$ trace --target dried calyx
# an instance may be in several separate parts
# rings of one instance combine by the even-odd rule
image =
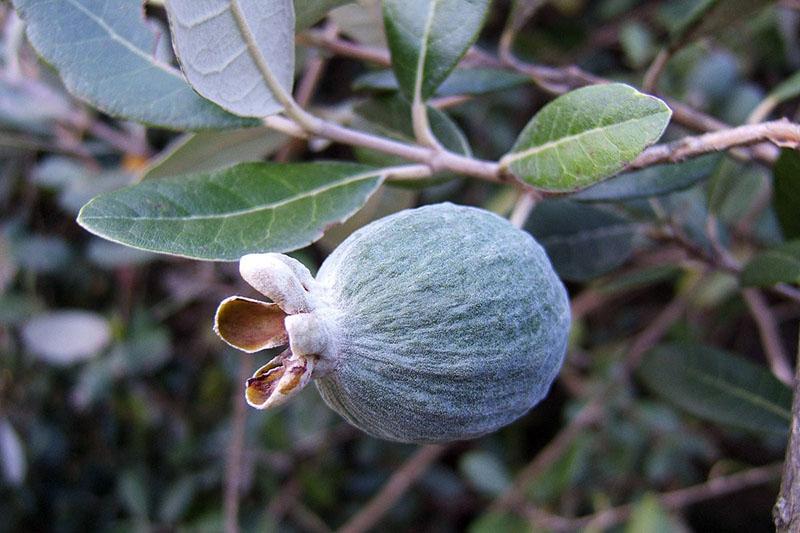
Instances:
[[[256,371],[246,383],[245,397],[251,406],[261,409],[278,406],[300,390],[312,379],[330,372],[334,365],[334,329],[329,306],[324,300],[323,293],[306,267],[296,260],[281,254],[249,254],[240,260],[240,271],[243,279],[274,302],[269,303],[240,296],[226,298],[217,309],[214,330],[225,342],[237,349],[250,353],[289,345],[284,351]]]

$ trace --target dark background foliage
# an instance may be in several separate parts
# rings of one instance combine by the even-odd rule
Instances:
[[[787,168],[774,196],[772,166],[720,154],[613,180],[565,200],[546,200],[535,208],[525,227],[543,242],[571,295],[575,320],[568,360],[549,397],[529,414],[497,434],[440,448],[385,443],[357,432],[326,407],[312,386],[280,411],[260,412],[243,407],[242,384],[257,362],[226,347],[210,330],[216,304],[229,294],[256,294],[238,278],[235,264],[199,262],[133,250],[94,237],[75,224],[77,209],[96,194],[134,182],[175,146],[177,134],[112,119],[75,100],[62,87],[57,74],[37,59],[8,3],[1,4],[0,95],[0,531],[219,531],[238,523],[243,531],[327,531],[349,523],[353,532],[374,519],[380,531],[519,531],[576,530],[589,526],[620,531],[769,531],[786,442],[790,390],[770,375],[765,335],[793,356],[799,304],[779,292],[743,289],[716,249],[720,243],[739,265],[761,250],[796,237],[797,192],[792,151],[783,155],[774,173]],[[690,36],[669,61],[659,83],[661,93],[733,125],[742,124],[763,97],[800,67],[800,9],[788,0]],[[521,60],[555,66],[575,65],[592,74],[641,86],[642,74],[699,1],[553,0],[544,4],[518,34],[514,50]],[[483,95],[439,103],[456,123],[439,127],[462,129],[476,156],[495,159],[507,151],[530,116],[553,97],[518,72],[505,71]],[[384,186],[348,223],[330,229],[322,240],[292,254],[313,269],[357,226],[402,208],[447,200],[510,215],[518,196],[512,187],[446,176],[420,187]],[[357,58],[320,52],[300,39],[300,67],[321,60],[324,71],[311,101],[329,116],[346,115],[367,128],[402,121],[404,109],[377,83],[373,67]],[[386,157],[316,141],[306,144],[264,134],[230,141],[234,148],[219,156],[224,163],[245,159],[380,159]],[[368,18],[359,27],[353,5],[333,18],[354,41],[378,47],[380,23]],[[493,57],[509,13],[509,3],[497,1],[477,46]],[[696,374],[763,395],[773,408],[764,410],[696,382]],[[192,164],[219,144],[221,136],[195,137],[198,148],[176,164]],[[797,105],[791,85],[775,114],[795,117]],[[163,32],[163,9],[151,4],[147,14]],[[667,141],[692,132],[677,124],[667,132]],[[775,327],[765,334],[764,315]]]

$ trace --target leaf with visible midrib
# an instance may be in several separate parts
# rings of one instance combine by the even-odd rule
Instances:
[[[192,86],[205,97],[237,115],[255,117],[264,117],[281,111],[283,106],[275,96],[271,87],[279,86],[290,95],[294,74],[294,38],[295,16],[292,0],[208,0],[201,2],[194,0],[168,0],[166,4],[175,50],[184,72]]]
[[[122,0],[15,0],[14,4],[27,25],[28,38],[39,54],[57,69],[67,89],[73,94],[108,114],[145,123],[152,126],[184,130],[239,127],[256,124],[230,114],[196,94],[177,70],[154,59],[152,53],[156,38],[143,20],[140,3]]]
[[[326,16],[328,12],[337,7],[349,3],[351,0],[293,0],[296,17],[296,28],[298,32],[312,26]]]
[[[773,168],[774,182],[774,191],[772,199],[776,214],[785,238],[790,239],[800,239],[800,188],[800,155],[795,149],[783,149]]]
[[[741,283],[745,286],[761,286],[768,287],[780,283],[800,283],[800,240],[795,240],[761,252],[753,257],[743,270],[741,277]]]
[[[624,84],[607,84],[581,88],[560,96],[540,110],[522,131],[510,153],[500,160],[501,167],[509,170],[517,177],[534,186],[545,190],[565,192],[582,188],[615,174],[661,137],[671,117],[671,110],[658,98],[643,94]]]
[[[773,2],[769,0],[701,0],[681,19],[677,23],[671,32],[671,41],[673,48],[692,41],[706,34],[714,33],[732,26],[736,23],[753,16],[761,9]]]
[[[584,202],[603,202],[636,199],[663,195],[689,188],[712,174],[722,158],[721,154],[710,154],[683,162],[654,166],[618,175],[585,189],[568,198]]]
[[[215,171],[242,162],[256,161],[274,153],[287,141],[287,137],[282,133],[262,127],[226,131],[208,131],[193,133],[180,137],[169,146],[164,151],[144,172],[142,179],[160,178],[184,174]]]
[[[477,38],[490,6],[490,0],[383,0],[384,23],[392,58],[392,66],[400,86],[407,97],[413,101],[417,94],[422,102],[433,95],[436,89],[447,77]]]
[[[321,237],[325,226],[345,219],[360,208],[381,183],[384,171],[363,165],[337,162],[285,163],[245,163],[214,173],[151,180],[97,197],[84,206],[77,220],[86,229],[104,238],[140,249],[206,260],[237,260],[246,253],[285,252],[304,247]]]
[[[545,200],[537,204],[524,228],[535,237],[544,248],[558,274],[562,279],[581,282],[591,280],[609,272],[625,263],[635,251],[635,239],[640,230],[632,221],[611,211],[567,200]]]
[[[753,431],[783,434],[787,432],[791,418],[791,391],[765,369],[737,356],[699,344],[676,343],[660,346],[648,353],[643,359],[639,374],[644,383],[652,390],[696,416],[719,423]]]
[[[505,70],[490,68],[460,68],[453,71],[442,83],[435,92],[435,96],[476,95],[481,95],[509,89],[530,83],[530,77]],[[399,87],[394,72],[390,70],[380,70],[366,73],[355,79],[353,83],[353,90],[396,91]]]

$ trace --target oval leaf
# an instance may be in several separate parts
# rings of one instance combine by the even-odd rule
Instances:
[[[219,172],[145,181],[137,185],[99,196],[84,206],[77,221],[88,230],[104,238],[141,249],[206,260],[237,260],[246,253],[285,252],[303,247],[318,239],[329,224],[343,220],[360,208],[382,182],[382,171],[366,166],[336,162],[287,164],[265,163],[244,163]]]
[[[208,172],[218,170],[237,163],[259,160],[277,151],[288,140],[285,135],[274,130],[260,127],[226,131],[211,131],[186,134],[170,145],[144,173],[143,179],[168,177],[191,173]]]
[[[634,240],[638,232],[637,226],[627,219],[613,212],[595,207],[564,200],[549,200],[538,203],[526,225],[526,230],[537,238],[546,251],[554,267],[561,278],[571,281],[586,281],[607,273],[625,263],[635,251]]]
[[[295,16],[292,0],[209,0],[200,3],[195,0],[169,0],[166,4],[176,52],[188,80],[199,93],[231,112],[241,116],[262,117],[282,111],[282,107],[270,88],[270,83],[278,83],[286,92],[291,93],[294,73],[294,38]]]
[[[741,277],[741,283],[745,286],[759,286],[768,287],[782,282],[795,284],[800,283],[800,240],[795,240],[762,252],[753,257],[743,270]]]
[[[472,68],[468,69],[455,69],[436,90],[436,96],[481,95],[509,89],[530,83],[530,77],[505,70],[489,68]],[[354,80],[353,85],[354,90],[391,91],[397,91],[399,86],[393,72],[389,70],[381,70],[367,73]]]
[[[795,239],[800,238],[800,196],[800,154],[794,149],[783,149],[773,169],[774,179],[774,192],[772,196],[774,208],[784,236],[788,239]]]
[[[671,111],[660,99],[640,93],[625,84],[608,84],[581,88],[561,96],[542,108],[523,130],[511,152],[502,158],[501,165],[526,182],[540,189],[564,192],[582,188],[615,174],[661,137],[670,119]]]
[[[187,83],[179,71],[154,59],[153,54],[157,40],[143,18],[141,4],[127,0],[14,0],[14,5],[27,23],[28,38],[39,54],[57,69],[70,92],[108,114],[141,122],[158,127],[183,130],[238,127],[255,124],[230,114],[199,96]]]
[[[678,18],[671,32],[672,47],[678,47],[683,44],[693,41],[707,34],[711,34],[729,28],[739,22],[753,18],[760,9],[764,8],[770,4],[771,0],[700,0],[689,9],[684,11],[685,15]]]
[[[351,0],[293,0],[294,8],[296,16],[296,29],[299,31],[308,28],[312,26],[325,17],[328,12],[337,7],[349,3]]]
[[[647,354],[643,359],[639,374],[644,383],[653,391],[698,417],[715,422],[761,433],[786,434],[791,418],[791,391],[765,369],[737,356],[699,344],[676,343],[658,347]]]
[[[0,419],[0,465],[2,466],[3,476],[9,485],[16,487],[22,484],[26,475],[27,467],[27,462],[22,441],[12,425],[5,419]]]
[[[68,365],[94,356],[107,346],[111,339],[111,332],[108,322],[102,317],[96,314],[79,310],[64,310],[39,315],[28,321],[22,329],[22,336],[26,349],[48,363],[59,365]]]
[[[719,163],[721,156],[717,154],[711,154],[676,164],[658,165],[622,174],[601,182],[570,196],[570,199],[588,202],[600,202],[629,200],[664,195],[675,191],[687,189],[711,175]]]
[[[434,94],[435,90],[447,77],[477,38],[489,9],[490,0],[383,0],[384,23],[391,53],[393,69],[401,88],[410,99],[419,98],[425,100]]]

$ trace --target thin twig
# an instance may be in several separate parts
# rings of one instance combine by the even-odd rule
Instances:
[[[652,63],[647,70],[643,78],[642,88],[645,93],[654,93],[657,89],[658,81],[672,55],[672,50],[669,48],[663,48],[656,56]]]
[[[788,146],[797,147],[800,143],[800,126],[786,121],[776,121],[733,128],[722,122],[676,101],[666,100],[673,112],[674,120],[694,129],[711,133],[651,147],[641,154],[627,169],[637,169],[659,164],[677,162],[709,153],[753,145],[751,156],[769,164],[773,163],[777,157],[777,146]],[[502,61],[490,58],[483,61],[494,61],[496,65],[512,69],[530,76],[533,81],[546,90],[558,94],[583,86],[609,82],[573,66],[558,68],[546,67],[525,63],[510,55]],[[416,145],[409,145],[392,141],[376,142],[375,137],[327,123],[331,128],[327,131],[313,130],[314,134],[339,142],[365,146],[423,163],[429,162],[438,152]],[[308,32],[300,38],[301,42],[367,61],[375,61],[385,66],[389,65],[388,52],[383,49],[361,45],[337,38],[331,39],[318,32]],[[475,177],[497,181],[503,177],[500,169],[493,162],[481,162],[477,165],[469,164],[470,158],[449,154],[438,163],[448,170],[459,172]],[[461,168],[446,168],[451,163],[457,163]],[[773,145],[758,144],[767,142]]]
[[[780,463],[751,469],[726,476],[717,477],[697,485],[661,494],[657,497],[661,506],[670,511],[678,510],[697,503],[768,483],[778,478],[781,470]],[[620,506],[604,510],[592,515],[578,518],[571,518],[554,515],[545,511],[528,506],[525,511],[530,521],[537,526],[552,531],[577,531],[581,530],[600,531],[610,528],[627,520],[636,508],[635,504],[626,504]]]
[[[293,475],[287,480],[282,483],[280,489],[270,500],[267,506],[267,512],[275,523],[279,523],[283,520],[284,516],[288,514],[297,502],[297,499],[301,492],[301,488],[300,481],[297,475]]]
[[[518,228],[522,228],[525,224],[537,202],[537,194],[533,191],[521,192],[509,219],[512,225]]]
[[[713,152],[723,151],[736,147],[750,145],[766,141],[780,147],[798,148],[800,144],[800,125],[784,120],[778,120],[758,124],[741,126],[724,130],[716,131],[697,136],[691,136],[669,143],[653,146],[647,149],[629,165],[628,169],[637,169],[665,163],[676,163],[694,157]]]
[[[145,139],[138,139],[133,136],[120,131],[96,119],[89,118],[87,129],[92,135],[127,154],[143,157],[150,157],[152,152]]]
[[[490,56],[473,47],[465,58],[465,62],[475,62],[487,67],[510,69],[530,77],[534,84],[550,94],[558,95],[584,86],[611,82],[611,81],[587,72],[574,65],[562,67],[551,67],[524,62],[513,55],[510,51],[500,58]],[[335,54],[368,62],[385,67],[391,67],[390,55],[387,49],[344,40],[340,38],[329,39],[319,30],[311,30],[297,37],[299,44],[324,48]],[[674,99],[664,98],[668,106],[673,110],[673,121],[695,131],[708,132],[728,129],[732,127],[712,116]],[[768,144],[760,144],[749,149],[740,155],[757,159],[768,164],[774,163],[778,155],[777,148]]]
[[[503,493],[489,506],[488,511],[493,512],[515,508],[524,502],[524,493],[531,483],[543,473],[545,469],[563,455],[567,448],[584,429],[599,420],[603,413],[603,404],[605,400],[606,394],[601,392],[585,405],[581,410],[535,457],[530,463],[521,470],[510,487]]]
[[[319,50],[312,50],[310,56],[306,61],[304,71],[296,88],[295,95],[295,100],[301,107],[305,108],[309,105],[318,86],[327,65],[327,57],[323,56]],[[299,140],[294,140],[285,143],[275,155],[274,160],[278,162],[284,162],[290,160],[296,151],[300,150],[305,144]],[[327,39],[335,39],[338,34],[338,29],[334,23],[329,21],[322,30]]]
[[[241,389],[236,385],[232,398],[234,408],[231,434],[226,459],[224,503],[225,521],[225,533],[238,533],[239,529],[238,520],[240,483],[245,441],[246,411],[246,405]],[[239,379],[236,383],[243,383],[251,375],[251,359],[244,354],[240,357],[239,368]]]
[[[13,82],[22,78],[22,73],[20,57],[20,51],[24,42],[25,36],[25,24],[12,8],[9,13],[4,30],[6,36],[6,40],[5,44],[6,48],[5,54],[6,62],[6,66],[5,70],[9,80]]]
[[[757,288],[746,288],[742,290],[742,295],[750,313],[757,326],[765,355],[772,373],[782,382],[791,385],[793,381],[793,374],[789,359],[780,340],[780,335],[776,321],[763,295]]]
[[[339,529],[339,533],[360,533],[365,532],[373,528],[407,491],[447,449],[444,445],[427,445],[420,448],[402,465],[394,472],[387,482],[369,502],[345,524]]]
[[[629,349],[626,360],[629,369],[633,369],[638,366],[643,355],[656,346],[673,325],[683,316],[689,304],[689,299],[688,294],[692,291],[685,291],[673,299],[650,323],[634,340]]]
[[[766,141],[778,146],[797,148],[800,144],[800,125],[784,120],[755,124],[688,137],[669,143],[653,146],[647,149],[625,169],[633,170],[666,163],[674,163],[706,154]],[[502,165],[495,162],[475,159],[447,151],[401,142],[352,129],[319,119],[317,127],[309,133],[338,142],[354,146],[360,146],[391,154],[429,166],[432,172],[447,170],[494,182],[507,182],[522,188],[528,187],[517,180],[511,180]],[[307,137],[307,130],[291,120],[275,116],[264,118],[264,124],[269,127],[299,137]]]
[[[753,124],[761,122],[768,116],[779,103],[776,99],[770,96],[767,96],[756,106],[747,118],[745,122],[748,124]]]
[[[321,31],[317,30],[310,30],[298,35],[296,40],[298,44],[323,48],[337,55],[375,64],[380,66],[387,67],[391,67],[391,59],[389,51],[384,48],[369,46],[339,38],[331,39]]]
[[[796,373],[794,377],[793,393],[792,416],[789,440],[786,452],[779,495],[773,510],[773,517],[776,530],[782,533],[796,532],[800,529],[800,364],[796,364]],[[797,361],[800,361],[800,339],[798,339],[798,354]]]
[[[675,243],[687,252],[689,256],[717,270],[723,271],[738,277],[744,268],[738,262],[720,261],[719,258],[711,254],[691,240],[683,233],[677,225],[667,226],[668,227],[654,228],[646,234],[651,238],[655,240],[665,241],[670,241]],[[771,292],[793,301],[800,303],[800,290],[794,287],[784,283],[780,283],[773,286],[766,288]]]
[[[770,288],[771,291],[784,297],[795,301],[796,302],[800,303],[800,292],[797,288],[784,283],[780,283]]]
[[[498,52],[501,61],[505,58],[512,57],[512,50],[514,41],[519,32],[524,26],[546,2],[546,0],[529,0],[521,2],[514,2],[508,16],[505,28],[501,34],[499,41]]]
[[[289,513],[301,530],[311,533],[331,533],[332,531],[318,515],[300,502],[295,502],[289,511]]]
[[[520,188],[530,188],[521,182],[514,180],[500,170],[498,163],[490,161],[475,159],[445,150],[441,151],[418,145],[401,142],[345,127],[328,121],[320,120],[317,129],[306,130],[292,119],[274,115],[263,119],[264,126],[297,137],[306,138],[310,135],[324,138],[347,145],[368,148],[398,156],[407,160],[422,163],[428,167],[430,174],[446,170],[494,182],[505,182]]]

